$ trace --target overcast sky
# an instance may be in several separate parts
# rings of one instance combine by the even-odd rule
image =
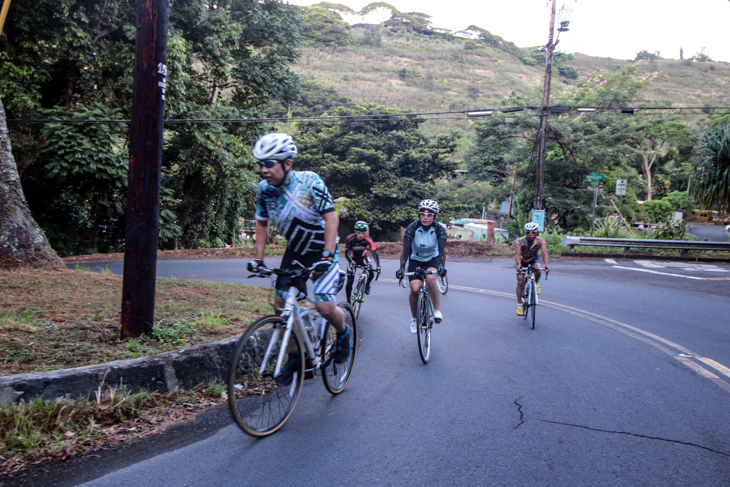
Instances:
[[[556,12],[563,6],[572,10],[569,31],[560,33],[558,50],[571,53],[578,52],[594,56],[633,60],[639,51],[659,52],[662,58],[679,59],[681,47],[686,59],[703,50],[712,60],[730,62],[730,0],[616,0],[610,1],[584,0],[558,0]],[[545,45],[548,39],[551,0],[395,0],[386,2],[403,12],[420,12],[431,16],[432,26],[458,30],[475,25],[522,47]],[[373,2],[357,0],[335,0],[331,2],[346,5],[356,11]],[[321,0],[288,0],[292,5],[314,5]]]

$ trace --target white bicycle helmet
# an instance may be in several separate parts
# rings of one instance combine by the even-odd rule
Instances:
[[[253,150],[253,156],[259,160],[272,160],[283,161],[289,158],[294,158],[297,154],[297,149],[292,139],[288,134],[282,133],[272,133],[262,136],[255,144]]]
[[[420,202],[418,208],[419,211],[423,209],[429,210],[435,212],[437,215],[439,212],[439,205],[435,200],[429,199],[425,199]]]
[[[524,225],[524,229],[526,232],[529,231],[539,231],[539,226],[537,223],[533,222],[529,222]]]

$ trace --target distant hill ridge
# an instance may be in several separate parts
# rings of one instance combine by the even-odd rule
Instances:
[[[351,26],[353,44],[326,48],[304,47],[299,61],[293,68],[299,75],[335,89],[358,104],[367,102],[419,112],[439,112],[501,107],[512,96],[536,100],[541,98],[544,75],[544,64],[534,61],[541,56],[536,48],[522,48],[471,25],[470,30],[479,29],[481,40],[465,39],[431,30],[426,34],[374,25]],[[563,84],[575,84],[578,77],[589,77],[596,71],[610,73],[635,63],[638,75],[659,73],[641,99],[634,100],[635,106],[711,107],[730,106],[730,63],[707,61],[653,59],[637,61],[630,61],[556,52],[564,68],[559,71],[553,65],[553,93]],[[443,129],[466,123],[445,121],[436,124]]]

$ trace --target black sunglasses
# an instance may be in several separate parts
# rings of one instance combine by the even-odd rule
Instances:
[[[536,234],[539,232],[535,231],[528,231],[525,233],[530,234]]]
[[[269,169],[273,167],[278,163],[282,161],[272,160],[258,160],[257,162],[260,166],[265,167]]]

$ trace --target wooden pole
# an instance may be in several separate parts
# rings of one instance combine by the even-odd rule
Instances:
[[[534,204],[535,210],[541,210],[543,197],[542,193],[544,182],[544,172],[547,131],[549,108],[549,103],[551,79],[553,55],[554,47],[553,40],[556,5],[556,0],[552,0],[550,21],[549,38],[546,48],[546,67],[544,80],[543,95],[540,117],[540,127],[538,135],[539,139],[538,144],[538,164],[536,178],[536,190]]]
[[[157,250],[159,227],[160,190],[166,73],[169,0],[139,0],[137,10],[137,26],[133,93],[130,134],[130,148],[123,284],[121,334],[122,338],[135,337],[152,331],[154,320],[154,308]]]

